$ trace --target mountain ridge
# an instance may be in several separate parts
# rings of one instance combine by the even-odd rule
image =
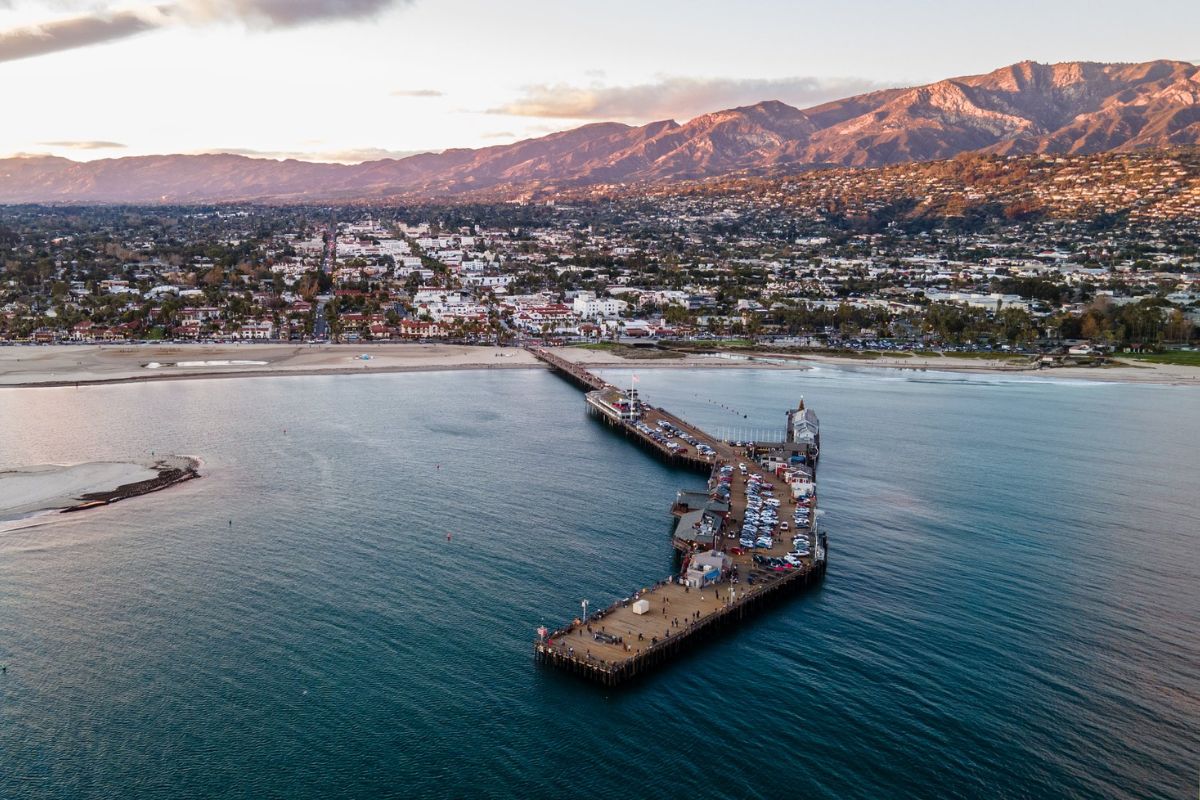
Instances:
[[[617,122],[597,122],[536,138],[476,149],[456,149],[345,165],[289,160],[278,161],[231,154],[134,156],[81,163],[51,155],[0,159],[0,203],[41,202],[160,202],[303,201],[451,197],[486,193],[515,195],[597,184],[670,182],[739,173],[775,173],[821,166],[878,167],[907,162],[939,160],[970,152],[998,154],[1077,154],[1200,145],[1200,69],[1188,62],[1160,60],[1141,63],[1066,62],[1048,65],[1025,60],[984,74],[950,78],[919,86],[874,91],[800,110],[775,99],[707,113],[682,123],[667,119],[636,126]]]

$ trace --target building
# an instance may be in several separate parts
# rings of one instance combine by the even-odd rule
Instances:
[[[787,412],[787,442],[807,445],[819,449],[820,436],[819,431],[819,421],[815,413],[810,409],[806,409],[803,396],[799,403],[798,408]]]
[[[572,309],[580,318],[589,319],[600,317],[611,319],[618,317],[627,306],[627,302],[613,298],[599,298],[592,292],[580,292],[573,300]]]
[[[730,565],[730,559],[725,553],[716,551],[707,551],[709,552],[698,553],[692,556],[684,577],[685,583],[692,588],[701,588],[720,582],[726,575]]]

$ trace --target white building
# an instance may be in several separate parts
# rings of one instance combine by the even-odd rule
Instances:
[[[580,292],[573,300],[572,308],[575,313],[582,318],[587,319],[603,318],[608,319],[619,317],[628,304],[624,301],[612,298],[598,298],[593,292]]]

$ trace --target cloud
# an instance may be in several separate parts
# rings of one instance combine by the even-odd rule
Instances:
[[[226,154],[277,160],[292,159],[311,162],[353,164],[384,159],[399,159],[432,151],[420,150],[394,150],[372,147],[335,150],[291,151],[275,151],[240,148],[221,148],[204,151],[204,154]]]
[[[40,25],[7,30],[0,33],[0,62],[28,58],[130,37],[161,27],[161,21],[154,19],[155,15],[133,11],[123,11],[114,13],[99,13],[51,22]]]
[[[89,150],[127,149],[127,145],[116,142],[100,140],[68,140],[64,141],[46,141],[37,143],[41,146],[64,149]]]
[[[444,97],[444,92],[433,89],[400,89],[391,91],[390,95],[394,97],[421,98],[429,98]]]
[[[779,79],[712,79],[681,77],[665,77],[656,82],[626,86],[605,86],[597,84],[585,87],[562,84],[539,84],[525,87],[522,96],[504,105],[487,110],[493,114],[548,118],[645,120],[665,118],[689,118],[716,110],[751,104],[765,100],[778,100],[803,108],[852,95],[884,88],[882,84],[863,78],[823,78],[799,76]]]
[[[114,12],[98,11],[30,26],[0,31],[0,63],[124,39],[172,25],[194,26],[222,22],[237,22],[256,29],[290,28],[312,23],[372,17],[392,7],[410,4],[414,0],[176,0],[169,2]]]
[[[499,139],[506,138],[508,139],[515,138],[515,134],[510,131],[493,131],[491,132],[486,132],[481,134],[481,137],[487,139]]]
[[[185,17],[201,21],[218,20],[234,20],[260,27],[292,27],[320,21],[370,18],[394,6],[410,4],[411,0],[180,0],[174,5]]]

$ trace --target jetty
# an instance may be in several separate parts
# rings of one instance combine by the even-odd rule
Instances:
[[[112,490],[87,493],[80,496],[78,503],[61,509],[59,513],[71,513],[91,509],[162,490],[186,481],[200,477],[199,469],[200,463],[198,459],[187,456],[166,456],[158,459],[152,467],[157,473],[156,477],[142,481],[121,485]]]
[[[697,643],[824,577],[828,549],[827,535],[817,529],[816,469],[821,448],[817,416],[800,401],[798,408],[787,411],[785,432],[778,442],[721,441],[664,409],[646,403],[635,386],[617,387],[572,361],[539,347],[529,347],[529,352],[584,392],[587,412],[667,463],[709,476],[707,492],[679,491],[670,510],[676,521],[671,540],[681,559],[676,573],[639,588],[606,607],[592,610],[582,604],[580,616],[556,629],[539,628],[534,647],[536,661],[608,686],[620,685],[662,665]]]

